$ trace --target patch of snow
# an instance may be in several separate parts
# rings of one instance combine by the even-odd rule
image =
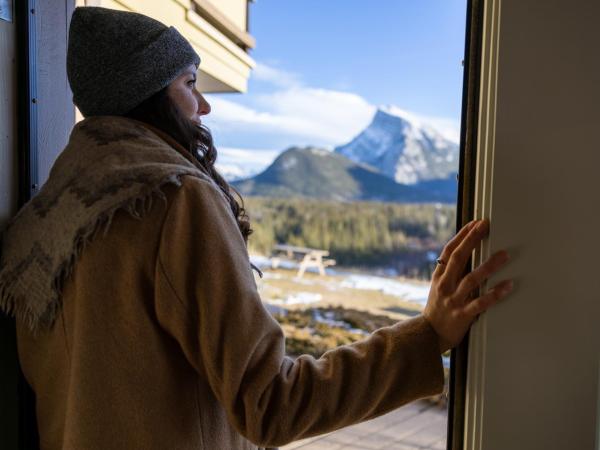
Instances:
[[[438,256],[437,252],[429,251],[426,253],[426,257],[429,262],[433,262],[437,260]]]
[[[326,156],[330,154],[332,152],[323,149],[317,148],[309,148],[310,153],[320,156]]]
[[[250,255],[250,262],[256,266],[261,269],[272,269],[272,259],[268,257],[261,255]],[[295,262],[287,260],[280,260],[277,267],[287,269],[299,269],[299,264]]]
[[[345,276],[352,275],[355,273],[348,270],[341,269],[327,268],[326,267],[326,271],[328,275],[337,276]]]
[[[365,330],[357,328],[353,328],[346,322],[333,319],[334,313],[330,311],[326,312],[322,314],[317,310],[313,310],[313,316],[317,322],[323,323],[328,325],[332,327],[342,328],[354,333],[363,335],[367,335],[370,333]]]
[[[389,104],[387,105],[383,105],[379,107],[380,110],[390,115],[395,116],[407,121],[412,122],[417,122],[415,115],[408,112],[394,105]]]
[[[263,272],[263,279],[277,279],[275,280],[281,279],[283,278],[281,274],[277,273],[273,273],[268,271],[264,271],[266,272]]]
[[[275,299],[270,301],[270,303],[278,305],[283,304],[283,305],[306,304],[316,303],[322,300],[322,295],[318,293],[304,292],[300,292],[296,293],[287,295],[284,299]]]
[[[267,302],[263,302],[263,305],[268,312],[273,315],[274,314],[284,315],[283,316],[287,315],[287,311],[285,308]]]
[[[254,254],[250,254],[250,262],[260,268],[266,267],[270,267],[271,266],[271,262],[270,258],[263,255]]]
[[[313,314],[315,319],[319,322],[324,323],[333,327],[344,328],[348,328],[348,324],[346,322],[333,319],[334,314],[331,312],[326,312],[322,314],[317,310],[313,310]]]
[[[301,284],[309,286],[313,286],[317,283],[315,281],[306,279],[305,278],[301,278],[297,276],[296,275],[293,279],[294,282],[300,284]]]
[[[283,169],[288,170],[294,167],[297,163],[297,159],[294,157],[290,157],[283,161],[282,166]]]
[[[381,277],[366,275],[351,275],[342,281],[340,286],[348,288],[380,291],[385,294],[401,298],[407,301],[415,302],[424,306],[428,298],[430,286],[398,281]]]

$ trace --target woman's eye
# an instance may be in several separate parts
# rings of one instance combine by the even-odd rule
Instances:
[[[196,81],[196,79],[194,79],[189,81],[188,80],[188,85],[192,86],[195,85]]]

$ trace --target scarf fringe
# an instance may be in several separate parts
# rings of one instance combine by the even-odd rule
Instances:
[[[151,209],[157,197],[167,205],[167,198],[162,188],[170,183],[178,187],[182,186],[182,177],[191,174],[187,173],[180,174],[172,174],[141,194],[130,198],[114,206],[100,214],[95,221],[80,229],[74,240],[70,256],[59,266],[53,279],[52,288],[54,296],[41,316],[30,308],[28,302],[18,302],[13,292],[14,288],[12,284],[4,283],[0,279],[0,308],[4,313],[21,321],[27,326],[35,336],[40,329],[52,327],[62,306],[62,294],[65,283],[71,275],[77,261],[87,246],[103,228],[103,236],[107,235],[116,212],[123,210],[136,219],[142,219]]]

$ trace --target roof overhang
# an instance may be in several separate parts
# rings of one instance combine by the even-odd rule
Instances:
[[[141,13],[157,19],[170,26],[174,26],[181,34],[187,38],[201,57],[201,61],[197,85],[200,91],[209,93],[226,92],[246,92],[248,80],[252,69],[256,65],[252,58],[244,50],[254,45],[254,39],[247,33],[239,28],[225,17],[221,12],[204,0],[164,0],[160,2],[153,2],[145,0],[103,0],[102,4],[108,7],[115,7]]]

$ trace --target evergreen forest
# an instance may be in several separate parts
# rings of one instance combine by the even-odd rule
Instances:
[[[431,253],[438,253],[455,232],[456,210],[455,205],[441,204],[406,204],[368,201],[346,202],[299,198],[273,198],[246,196],[244,201],[253,231],[249,238],[249,251],[269,256],[275,243],[329,250],[331,258],[335,259],[338,265],[363,269],[374,268],[394,268],[399,274],[428,277],[431,270]]]

